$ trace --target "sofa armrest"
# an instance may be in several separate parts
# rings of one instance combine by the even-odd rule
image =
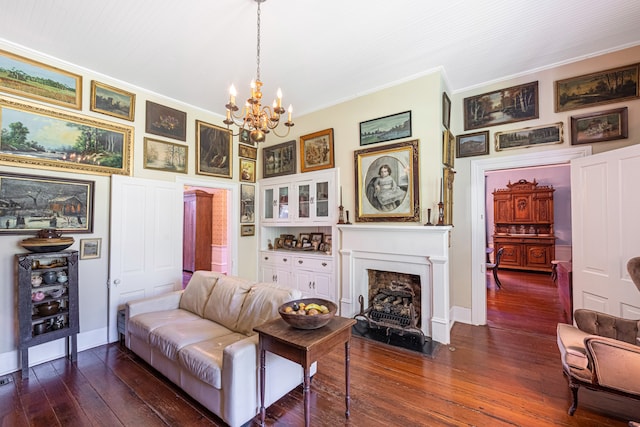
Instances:
[[[595,376],[599,385],[611,388],[640,396],[640,346],[609,338],[597,336],[590,336],[585,338],[585,345],[589,359],[592,361]]]
[[[247,407],[258,408],[258,383],[255,379],[259,377],[258,344],[258,335],[254,335],[225,347],[223,351],[222,389],[225,395],[224,402],[224,413],[227,422],[232,425],[244,423],[242,409]]]
[[[180,301],[183,291],[179,290],[150,297],[127,302],[125,307],[126,311],[126,319],[142,313],[143,313],[175,309],[179,308]]]

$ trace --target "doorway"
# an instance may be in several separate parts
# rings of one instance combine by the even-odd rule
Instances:
[[[231,275],[237,275],[237,262],[238,244],[237,237],[239,233],[237,222],[232,220],[239,217],[239,207],[238,184],[229,184],[191,178],[184,178],[177,181],[183,187],[183,193],[194,191],[201,191],[212,195],[211,245],[211,264],[205,269]],[[183,276],[183,287],[187,283],[189,277]],[[188,236],[183,235],[183,245],[188,242]],[[183,226],[187,218],[182,218]]]
[[[591,146],[539,152],[515,156],[505,156],[471,162],[471,186],[470,190],[471,200],[472,274],[472,296],[471,319],[473,325],[485,325],[487,321],[486,263],[486,203],[485,176],[488,171],[562,164],[568,163],[573,159],[587,156],[591,154]]]

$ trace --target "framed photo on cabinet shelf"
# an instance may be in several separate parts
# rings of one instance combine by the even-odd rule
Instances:
[[[489,131],[482,131],[480,132],[472,133],[464,135],[460,135],[456,137],[456,157],[461,158],[489,154],[490,150],[489,145]]]
[[[300,137],[300,150],[301,172],[308,172],[316,170],[334,168],[334,147],[333,128],[325,130],[306,135]]]
[[[627,107],[579,115],[571,117],[571,144],[574,145],[628,138],[628,114]]]
[[[418,139],[374,148],[361,149],[354,152],[355,170],[356,218],[356,222],[393,221],[420,221],[418,184],[419,185]]]
[[[32,99],[37,101],[44,102],[78,110],[82,110],[82,76],[17,55],[0,49],[0,91]]]
[[[464,130],[470,130],[539,118],[538,91],[538,81],[529,83],[506,88],[470,97],[464,99]]]

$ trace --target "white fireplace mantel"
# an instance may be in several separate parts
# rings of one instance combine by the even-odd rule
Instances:
[[[361,312],[357,296],[364,295],[366,301],[367,273],[368,268],[415,274],[421,276],[422,294],[422,323],[421,328],[425,335],[442,344],[448,344],[450,340],[449,251],[449,240],[450,226],[421,226],[405,225],[356,224],[337,226],[340,231],[341,285],[340,311],[342,316],[351,317]]]

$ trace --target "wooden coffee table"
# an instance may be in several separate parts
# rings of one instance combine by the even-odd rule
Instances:
[[[265,414],[266,410],[264,405],[265,389],[265,351],[271,352],[301,365],[304,370],[303,392],[304,402],[305,426],[310,426],[310,366],[322,356],[331,352],[338,344],[344,344],[345,352],[345,382],[346,386],[345,401],[346,407],[345,416],[349,419],[350,411],[350,404],[349,371],[351,327],[357,322],[353,319],[335,316],[328,324],[318,329],[312,330],[295,329],[280,318],[265,323],[254,328],[259,335],[260,373],[260,397],[261,401],[260,414],[260,425],[265,426]]]

